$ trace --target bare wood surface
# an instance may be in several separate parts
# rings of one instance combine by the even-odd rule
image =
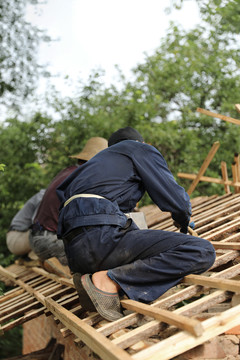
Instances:
[[[121,300],[121,304],[124,308],[138,312],[144,315],[147,315],[156,319],[178,327],[182,329],[186,330],[196,336],[200,336],[202,334],[203,330],[200,322],[194,319],[186,318],[185,317],[163,309],[157,308],[132,300]]]
[[[219,184],[233,186],[240,186],[240,182],[235,182],[230,180],[226,180],[226,181],[222,179],[218,178],[214,178],[205,176],[201,176],[199,179],[199,181],[214,183]],[[177,175],[178,177],[182,178],[191,179],[189,180],[194,180],[198,177],[197,176],[196,174],[191,174],[179,172]]]
[[[8,331],[12,329],[17,326],[21,325],[26,322],[35,318],[43,314],[45,309],[46,309],[45,306],[43,306],[36,310],[30,311],[26,314],[21,317],[6,324],[1,326],[0,329],[4,332]]]
[[[201,108],[197,108],[197,111],[201,113],[209,116],[218,118],[225,121],[238,125],[240,125],[240,120],[223,115],[206,110]]]
[[[211,242],[215,249],[227,249],[236,250],[240,250],[240,242],[228,242],[226,243],[213,241]]]
[[[236,280],[220,279],[215,279],[211,277],[201,276],[203,275],[188,275],[184,277],[183,282],[185,283],[192,284],[196,284],[215,288],[225,290],[239,293],[240,291],[240,282]]]
[[[220,144],[218,141],[213,144],[213,145],[204,161],[195,179],[194,179],[187,192],[190,196],[196,187],[201,177],[205,172],[213,158],[218,149],[220,145]]]
[[[195,338],[186,332],[181,332],[166,339],[140,352],[132,356],[133,359],[140,360],[159,360],[159,353],[162,360],[167,360],[172,358],[189,350],[194,347],[201,344],[214,337],[238,325],[240,321],[240,304],[234,308],[227,310],[223,313],[202,322],[205,331],[201,337]]]
[[[240,112],[240,104],[235,104],[235,109],[236,109],[239,114]]]
[[[222,176],[224,183],[224,188],[226,193],[230,193],[230,189],[229,185],[224,182],[227,182],[228,181],[228,177],[227,166],[226,162],[222,161],[221,164],[221,168]]]
[[[237,167],[236,163],[234,161],[231,166],[232,170],[233,184],[235,193],[238,193],[239,189],[239,187],[235,184],[238,183]]]
[[[109,340],[101,334],[96,332],[93,328],[84,322],[76,316],[65,309],[60,305],[55,302],[51,299],[46,299],[46,306],[53,314],[59,318],[62,323],[66,326],[80,339],[87,345],[96,353],[101,357],[107,360],[129,360],[132,358],[126,352],[115,345]]]
[[[240,179],[240,158],[239,153],[235,153],[234,156],[234,161],[236,164],[237,180],[239,183]]]
[[[199,236],[197,232],[189,226],[188,227],[188,232],[193,236],[198,237]]]

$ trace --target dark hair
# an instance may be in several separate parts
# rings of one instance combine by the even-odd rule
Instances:
[[[108,146],[114,145],[115,144],[124,140],[133,140],[141,142],[144,142],[143,138],[139,132],[133,128],[129,127],[124,127],[126,128],[122,128],[113,133],[112,134],[109,138],[108,142]]]

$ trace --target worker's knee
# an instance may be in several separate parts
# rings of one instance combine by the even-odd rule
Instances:
[[[208,270],[213,264],[215,260],[216,256],[215,250],[212,244],[208,241],[204,239],[197,239],[195,243],[192,244],[195,248],[196,254],[196,258],[195,269],[193,269],[194,274],[195,273],[201,273]]]

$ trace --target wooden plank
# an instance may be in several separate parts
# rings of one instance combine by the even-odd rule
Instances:
[[[199,236],[198,233],[189,226],[188,227],[188,231],[190,235],[197,237]]]
[[[230,180],[225,181],[222,179],[218,178],[214,178],[205,176],[201,176],[199,179],[199,181],[214,183],[218,184],[234,186],[240,186],[240,182],[234,182]],[[196,174],[192,174],[184,173],[179,172],[178,174],[177,172],[177,176],[181,178],[185,178],[187,179],[194,180],[198,177],[197,176]]]
[[[0,327],[0,329],[4,332],[8,331],[12,329],[17,326],[21,325],[26,322],[35,318],[43,314],[45,309],[46,309],[45,306],[42,306],[42,307],[36,310],[28,312],[28,313],[21,317],[6,324]]]
[[[174,313],[179,314],[190,316],[198,314],[200,312],[210,308],[213,306],[226,300],[231,296],[227,292],[220,290],[213,293],[181,307],[178,309],[173,311]],[[156,320],[149,322],[146,324],[135,329],[128,333],[128,336],[124,335],[113,342],[122,348],[126,348],[134,344],[134,342],[146,339],[150,336],[158,334],[162,329],[161,324],[158,324]],[[158,306],[165,307],[169,307],[190,297],[197,294],[199,287],[195,285],[180,291],[181,295],[178,293],[175,294],[158,301],[152,304],[152,307]],[[214,277],[218,278],[221,277],[232,277],[240,273],[240,264],[239,264],[232,267],[215,274]]]
[[[216,113],[214,113],[210,111],[209,111],[201,108],[197,108],[197,111],[201,113],[209,116],[218,118],[227,122],[234,123],[232,124],[240,125],[240,120],[223,115]]]
[[[139,319],[143,317],[142,315],[136,313],[132,313],[118,320],[107,324],[96,330],[99,332],[105,335],[106,336],[110,335],[110,334],[126,327],[128,327],[134,325],[138,322]]]
[[[195,179],[194,179],[187,192],[189,196],[190,196],[196,187],[201,177],[205,172],[213,158],[218,149],[220,145],[220,144],[218,141],[214,143],[203,163]]]
[[[62,323],[67,327],[80,339],[91,349],[102,358],[105,360],[129,360],[132,358],[126,352],[115,345],[109,340],[90,326],[84,322],[75,315],[70,312],[55,302],[51,299],[47,298],[46,303],[47,308],[56,316],[57,316]]]
[[[240,179],[240,157],[238,153],[235,153],[234,156],[234,162],[236,163],[237,175],[237,180],[239,183]]]
[[[211,216],[217,211],[222,210],[226,210],[227,207],[234,204],[239,204],[240,197],[239,194],[233,194],[229,193],[231,194],[226,194],[218,198],[214,198],[199,206],[193,207],[192,209],[192,213],[193,213],[192,217],[194,221],[205,218],[206,219]],[[157,225],[151,227],[151,229],[165,229],[169,230],[169,228],[173,223],[173,221],[170,214],[168,214],[168,219],[164,221],[158,221]],[[177,231],[176,230],[175,226],[173,231]],[[214,213],[213,211],[214,208]]]
[[[150,336],[158,334],[161,329],[161,325],[158,321],[154,320],[146,324],[145,326],[141,326],[133,330],[126,336],[122,336],[114,341],[114,343],[123,348],[133,345],[137,341],[143,340]],[[155,307],[168,308],[176,304],[193,296],[199,295],[204,292],[201,291],[202,287],[197,285],[193,285],[163,299],[154,302],[151,306]],[[136,318],[137,314],[133,313],[117,321],[106,325],[96,330],[107,336],[113,332],[125,327],[133,325],[137,321]],[[228,295],[223,291],[219,291],[210,297],[205,297],[202,299],[206,299],[204,304],[198,302],[199,310],[206,309],[217,303],[221,302],[228,298]],[[240,273],[240,264],[239,264],[215,274],[214,277],[225,277],[223,278],[233,277]],[[231,252],[231,258],[229,253],[220,257],[224,260],[220,264],[227,262],[238,256],[238,252]],[[178,313],[178,311],[188,315],[190,312],[190,305],[186,305],[180,309],[182,310],[175,310],[174,312]],[[196,312],[193,306],[191,304],[191,314]],[[125,324],[121,324],[124,320]]]
[[[235,212],[231,212],[230,208],[226,208],[225,210],[218,213],[213,214],[205,219],[203,219],[202,223],[207,221],[209,222],[201,227],[199,223],[196,219],[194,219],[195,225],[199,234],[205,233],[211,230],[216,232],[216,228],[220,226],[226,225],[229,220],[231,221],[235,220],[236,216],[240,218],[240,210]],[[240,204],[239,204],[233,208],[237,209],[235,208],[240,208]],[[215,217],[216,219],[217,220],[211,222]],[[227,213],[230,215],[225,215]]]
[[[188,275],[184,277],[183,282],[189,284],[195,284],[210,287],[229,291],[239,293],[240,291],[240,282],[236,280],[221,279],[217,278],[208,277],[200,275]]]
[[[4,294],[0,296],[0,304],[3,303],[4,303],[8,300],[13,299],[19,295],[20,295],[24,293],[24,290],[19,287],[18,288],[10,290],[11,291],[7,292]]]
[[[193,334],[193,335],[198,336],[202,335],[203,330],[200,322],[193,319],[183,317],[185,316],[180,316],[173,313],[164,309],[156,308],[130,299],[128,300],[121,300],[121,304],[124,308],[152,317],[156,319],[172,325],[176,326],[181,329],[186,330]]]
[[[2,309],[1,310],[0,315],[1,313],[0,321],[1,323],[1,318],[6,314],[10,314],[12,313],[20,308],[22,308],[27,305],[31,304],[35,302],[35,298],[29,295],[27,298],[21,301],[19,301],[16,303],[12,304],[9,306]]]
[[[240,113],[240,104],[235,104],[235,109],[238,110],[236,111]]]
[[[237,171],[237,167],[235,162],[233,162],[231,167],[232,169],[233,184],[235,193],[239,193],[238,192],[239,187],[235,184],[238,183]]]
[[[217,220],[222,219],[230,214],[230,216],[231,216],[239,210],[240,210],[240,199],[237,199],[237,201],[233,201],[233,205],[229,204],[225,204],[217,206],[213,209],[206,210],[202,216],[200,215],[202,214],[194,215],[192,216],[193,220],[195,223],[198,230],[199,232],[199,228],[214,221],[219,221]],[[218,226],[220,225],[216,225],[216,227]]]
[[[240,227],[240,218],[229,221],[227,224],[224,224],[218,227],[217,230],[215,229],[210,230],[202,235],[206,240],[216,240],[222,237],[227,232],[232,232],[238,230]]]
[[[178,309],[171,312],[176,315],[179,314],[187,316],[193,316],[212,307],[213,306],[218,304],[230,298],[230,295],[223,291],[220,290],[197,300]],[[124,349],[132,345],[138,341],[145,340],[149,337],[157,334],[164,329],[163,323],[158,323],[155,319],[135,329],[130,331],[127,336],[123,335],[117,339],[112,342]]]
[[[15,274],[4,268],[0,265],[0,274],[7,277],[8,278],[14,281],[16,278],[17,280],[18,275]]]
[[[23,293],[19,295],[14,298],[6,298],[6,300],[3,304],[3,301],[0,306],[0,309],[3,310],[8,307],[13,305],[18,302],[31,297],[32,296],[23,290]]]
[[[163,328],[163,324],[156,320],[152,321],[144,324],[136,328],[112,341],[114,344],[122,348],[123,349],[125,349],[135,344],[136,342],[144,340],[159,333]]]
[[[216,258],[215,262],[209,270],[213,269],[222,265],[226,264],[231,261],[237,258],[240,254],[240,252],[238,251],[229,251],[224,254]]]
[[[160,360],[158,359],[165,360],[171,359],[176,356],[185,352],[199,345],[216,336],[221,334],[235,326],[239,325],[240,319],[240,305],[235,307],[225,311],[225,312],[202,322],[203,328],[204,326],[204,331],[201,337],[194,337],[186,332],[181,332],[153,345],[144,350],[131,356],[135,360]]]
[[[207,203],[203,206],[194,208],[192,209],[193,211],[193,216],[201,215],[205,216],[207,211],[214,209],[215,211],[216,207],[219,211],[222,208],[230,206],[230,205],[238,202],[240,198],[239,194],[235,194],[229,193],[231,194],[224,194],[224,195]]]
[[[59,283],[63,285],[64,285],[75,288],[72,279],[68,279],[63,277],[60,277],[54,274],[49,273],[43,269],[42,268],[34,267],[33,266],[32,270],[37,273],[42,275]]]
[[[228,177],[227,166],[226,162],[222,161],[221,164],[222,180],[223,178],[224,184],[224,189],[226,193],[230,193],[230,189],[229,185],[225,184],[227,183],[224,183],[228,181]]]
[[[240,250],[240,242],[228,242],[226,243],[213,241],[211,242],[215,249],[227,249],[236,250]]]
[[[18,316],[21,315],[25,314],[27,312],[40,306],[40,305],[39,301],[36,301],[36,299],[34,299],[35,301],[30,304],[25,306],[21,308],[11,312],[11,313],[4,316],[0,318],[0,324],[7,322],[9,320],[13,319]]]
[[[83,319],[81,320],[83,321],[87,323],[87,324],[91,326],[95,325],[101,321],[102,319],[102,318],[98,313],[94,313]],[[66,327],[65,327],[60,330],[60,331],[63,337],[66,337],[72,334],[71,330],[70,330]],[[81,340],[76,338],[75,343],[79,343]],[[75,314],[75,311],[69,310],[72,312]]]

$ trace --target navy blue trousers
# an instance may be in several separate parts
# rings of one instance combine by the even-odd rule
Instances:
[[[215,260],[215,251],[211,243],[204,239],[185,234],[158,230],[141,230],[133,223],[126,232],[117,226],[96,226],[85,228],[81,228],[81,232],[69,243],[65,241],[65,250],[67,255],[69,266],[72,272],[88,273],[92,273],[102,270],[108,270],[108,276],[117,283],[118,283],[125,294],[131,299],[143,302],[148,303],[156,299],[172,287],[179,283],[185,275],[202,273],[211,267]]]

